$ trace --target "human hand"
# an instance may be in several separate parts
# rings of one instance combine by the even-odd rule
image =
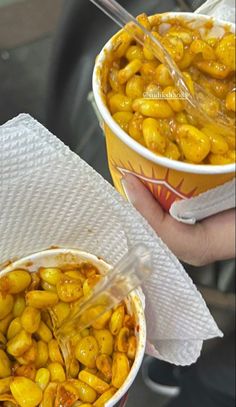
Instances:
[[[230,259],[235,257],[235,209],[226,211],[206,219],[194,225],[186,225],[175,220],[167,213],[165,213],[161,207],[146,187],[135,176],[128,174],[123,178],[122,183],[129,200],[135,207],[146,219],[150,225],[167,245],[174,254],[183,262],[196,266],[202,266],[215,261]]]

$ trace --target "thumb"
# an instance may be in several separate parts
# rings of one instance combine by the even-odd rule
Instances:
[[[130,174],[126,174],[122,180],[122,185],[128,200],[143,216],[153,228],[155,231],[159,231],[165,218],[165,213],[160,205],[159,205],[150,192],[136,177]]]
[[[196,263],[200,260],[194,260],[202,251],[205,244],[205,236],[203,228],[200,224],[194,225],[186,225],[178,222],[172,218],[169,214],[165,212],[146,187],[134,176],[128,173],[122,180],[123,187],[128,199],[143,216],[147,220],[150,225],[178,258],[190,264]]]

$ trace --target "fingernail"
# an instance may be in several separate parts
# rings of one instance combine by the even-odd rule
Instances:
[[[133,187],[131,183],[129,183],[127,179],[124,176],[121,180],[121,183],[125,194],[128,201],[132,204],[136,203],[135,202],[135,192]]]

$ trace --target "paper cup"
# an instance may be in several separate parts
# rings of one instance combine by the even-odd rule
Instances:
[[[82,261],[88,261],[94,264],[99,270],[102,275],[108,272],[112,268],[107,263],[93,255],[76,249],[51,249],[33,254],[12,263],[0,270],[0,278],[5,274],[10,272],[17,268],[24,268],[34,273],[39,267],[62,267],[69,264],[75,266]],[[137,341],[137,354],[131,370],[127,379],[123,385],[109,401],[107,402],[105,407],[111,407],[115,406],[123,407],[127,399],[127,393],[136,377],[138,373],[143,360],[146,344],[146,325],[143,300],[139,290],[135,290],[128,296],[127,303],[128,307],[135,317],[137,329],[136,331]]]
[[[119,125],[114,121],[105,103],[101,88],[101,74],[108,52],[112,49],[113,37],[105,46],[97,58],[93,75],[93,89],[95,100],[103,121],[103,125],[106,138],[109,167],[116,189],[125,196],[121,181],[122,176],[126,173],[132,173],[142,180],[162,206],[167,212],[176,200],[188,199],[215,187],[221,185],[235,177],[235,164],[230,164],[221,166],[203,165],[195,165],[172,160],[155,154],[137,142],[121,129]],[[217,26],[222,33],[223,27],[227,26],[233,33],[235,30],[235,25],[211,17],[189,13],[167,13],[162,16],[163,22],[170,17],[178,17],[190,21],[194,24],[200,24],[208,21],[212,21],[215,28],[215,36],[217,33]]]

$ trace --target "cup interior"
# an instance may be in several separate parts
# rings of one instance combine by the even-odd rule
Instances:
[[[74,266],[82,261],[88,261],[95,265],[99,270],[101,274],[107,273],[112,267],[104,261],[91,254],[75,249],[62,249],[58,248],[56,249],[51,249],[36,253],[33,254],[18,260],[8,265],[0,271],[0,277],[12,271],[17,268],[24,268],[33,273],[40,267],[62,267],[69,264]],[[133,291],[126,300],[127,310],[134,314],[136,321],[136,326],[139,328],[136,333],[137,339],[137,352],[136,357],[128,377],[123,385],[107,403],[105,407],[112,407],[121,401],[130,388],[138,373],[143,359],[146,345],[146,325],[144,311],[144,306],[141,292],[138,290]]]
[[[146,148],[133,139],[116,123],[106,105],[104,95],[102,89],[102,74],[109,52],[112,48],[114,38],[120,33],[118,33],[108,41],[97,58],[93,74],[93,90],[96,103],[103,120],[116,136],[129,147],[143,157],[154,163],[163,167],[173,169],[182,172],[197,174],[211,175],[220,174],[229,174],[235,172],[235,163],[223,165],[203,165],[191,164],[168,159],[157,155]],[[212,34],[221,36],[225,29],[235,33],[235,25],[215,18],[199,14],[176,12],[171,12],[169,13],[164,13],[161,17],[163,23],[167,22],[169,19],[180,18],[186,21],[191,25],[195,27],[200,27],[204,25],[204,23],[211,21],[213,25],[212,30]],[[150,16],[151,21],[156,16]]]

